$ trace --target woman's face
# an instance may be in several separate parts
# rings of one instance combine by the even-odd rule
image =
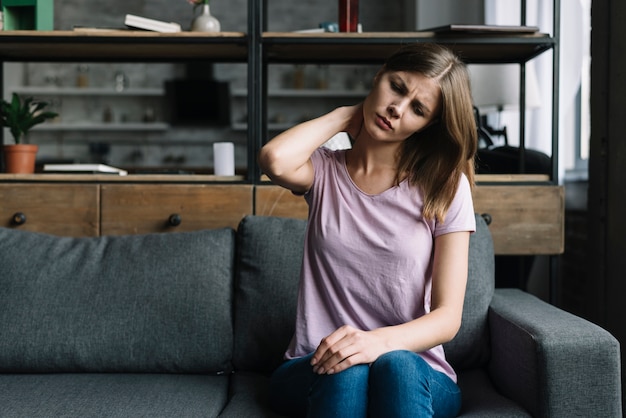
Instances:
[[[403,141],[414,133],[423,129],[438,119],[441,112],[441,93],[439,85],[435,80],[415,72],[398,71],[398,72],[389,71],[377,75],[372,90],[363,103],[364,119],[364,125],[371,137],[383,141]]]

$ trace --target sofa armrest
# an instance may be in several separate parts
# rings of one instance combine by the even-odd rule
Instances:
[[[504,395],[516,401],[536,417],[562,417],[585,416],[622,417],[621,401],[620,352],[619,342],[609,333],[598,326],[546,303],[529,294],[517,289],[496,289],[489,311],[489,321],[492,356],[488,365],[489,373],[496,387]]]

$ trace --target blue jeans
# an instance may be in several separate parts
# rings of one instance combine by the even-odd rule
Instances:
[[[318,375],[313,372],[310,363],[311,355],[285,362],[273,373],[270,385],[270,397],[272,408],[279,414],[291,417],[385,418],[404,417],[453,417],[458,414],[461,404],[460,388],[447,376],[435,370],[418,355],[409,351],[393,351],[383,355],[370,365],[355,365],[339,373],[328,375]]]

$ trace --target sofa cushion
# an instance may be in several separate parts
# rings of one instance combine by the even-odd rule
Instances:
[[[220,418],[241,418],[245,417],[266,418],[280,418],[281,416],[273,412],[270,407],[269,396],[270,377],[259,373],[238,372],[232,375],[230,382],[230,398],[227,405],[220,414]]]
[[[192,374],[164,374],[86,373],[56,373],[52,374],[8,374],[0,375],[0,403],[3,417],[26,417],[30,418],[73,417],[162,417],[203,418],[218,417],[228,401],[229,377]]]
[[[460,372],[458,375],[458,384],[461,390],[462,398],[462,408],[457,418],[471,417],[490,418],[529,418],[532,416],[520,406],[510,399],[505,397],[497,391],[485,369],[474,369]]]
[[[461,328],[455,338],[444,346],[447,359],[457,371],[467,369],[485,366],[490,356],[490,345],[488,323],[488,311],[494,292],[495,281],[494,274],[494,253],[492,237],[487,224],[481,216],[476,215],[476,232],[471,235],[470,240],[468,277],[463,310],[463,315]]]
[[[241,221],[237,233],[237,255],[235,285],[235,347],[233,357],[235,369],[270,373],[279,365],[295,328],[297,292],[302,258],[306,221],[286,218],[254,216],[248,216]]]
[[[229,370],[232,350],[232,270],[234,255],[234,233],[232,229],[209,230],[181,233],[71,238],[0,228],[0,359],[0,372],[67,372],[82,371],[105,372],[223,372]]]

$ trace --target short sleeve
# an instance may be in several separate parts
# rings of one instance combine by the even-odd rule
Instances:
[[[437,222],[435,228],[435,236],[442,235],[448,233],[464,231],[475,232],[476,228],[475,215],[471,188],[468,180],[466,176],[462,175],[454,198],[446,214],[444,222]]]

